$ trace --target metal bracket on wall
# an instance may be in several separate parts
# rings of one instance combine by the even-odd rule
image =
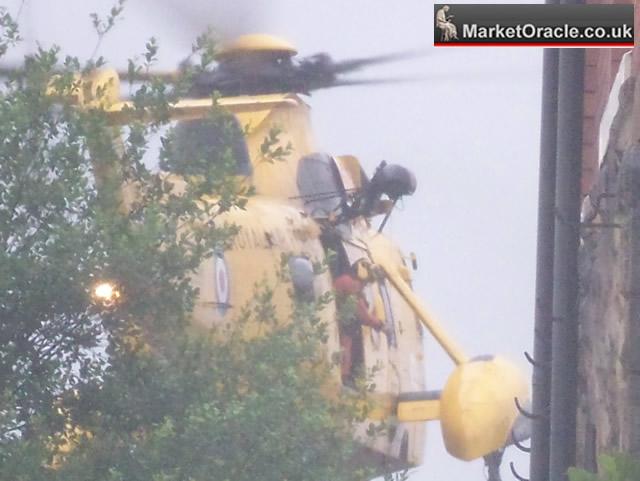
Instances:
[[[518,411],[525,417],[532,420],[544,419],[549,417],[548,414],[533,413],[528,411],[529,410],[524,409],[519,400],[517,397],[514,397],[514,402]]]
[[[551,366],[550,362],[539,362],[534,359],[527,351],[524,351],[524,356],[529,363],[533,366],[537,368],[548,370],[550,370]]]
[[[530,453],[531,451],[531,447],[526,446],[516,439],[513,433],[511,435],[511,441],[513,445],[521,451],[526,453]]]
[[[520,481],[529,481],[529,478],[524,477],[517,472],[515,468],[515,466],[513,462],[510,462],[509,464],[511,472],[515,478],[519,480]]]

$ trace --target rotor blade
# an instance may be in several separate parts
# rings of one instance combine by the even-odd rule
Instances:
[[[428,79],[416,78],[379,78],[377,79],[346,79],[338,80],[328,87],[351,86],[369,85],[373,85],[396,84],[417,82],[429,80]]]
[[[148,81],[152,79],[159,79],[167,83],[175,83],[181,76],[181,71],[151,71],[149,72],[136,72],[133,77],[133,81]],[[6,77],[19,72],[24,71],[24,67],[17,64],[13,65],[0,65],[0,77]],[[120,70],[117,73],[121,81],[125,81],[129,79],[129,72]],[[54,68],[53,71],[55,73],[64,71],[61,68]]]
[[[0,66],[0,77],[7,77],[21,70],[19,67],[4,66]]]
[[[23,74],[25,71],[25,67],[24,63],[11,62],[0,65],[0,77],[8,77],[15,74]],[[51,68],[51,73],[60,73],[64,71],[58,65]]]
[[[533,78],[535,74],[534,70],[514,70],[507,72],[502,72],[494,70],[490,72],[486,71],[466,70],[467,71],[445,72],[434,72],[423,75],[412,77],[391,78],[369,79],[339,79],[324,89],[336,86],[380,85],[389,84],[407,84],[425,82],[429,82],[432,84],[435,82],[446,82],[447,84],[455,82],[467,82],[477,85],[482,85],[487,82],[495,83],[512,82],[514,77]]]
[[[159,79],[164,82],[169,83],[174,83],[178,81],[182,74],[182,72],[176,70],[174,71],[160,71],[138,72],[134,73],[133,78],[130,80],[137,81],[148,81],[154,79]],[[129,80],[130,76],[128,71],[117,71],[119,77],[121,81],[125,81]]]
[[[333,71],[336,73],[343,73],[357,70],[370,65],[388,63],[424,57],[430,54],[431,52],[427,50],[412,50],[414,51],[399,52],[376,56],[341,61],[335,62]]]

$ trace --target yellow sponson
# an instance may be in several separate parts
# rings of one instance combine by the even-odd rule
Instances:
[[[239,53],[256,52],[268,52],[281,53],[291,55],[295,55],[298,51],[288,42],[280,38],[271,35],[263,34],[247,34],[239,37],[232,41],[222,46],[216,55],[216,59],[224,59]]]
[[[442,393],[440,407],[441,424],[443,437],[447,451],[455,457],[467,461],[481,457],[505,446],[510,440],[510,434],[518,413],[515,401],[517,397],[523,404],[528,398],[528,384],[524,375],[515,365],[498,357],[471,361],[457,366],[449,378]]]

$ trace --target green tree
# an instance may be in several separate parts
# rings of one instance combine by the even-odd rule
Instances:
[[[271,287],[261,286],[254,305],[248,306],[229,332],[212,334],[210,339],[194,339],[188,329],[196,295],[189,278],[201,264],[236,233],[234,227],[212,227],[210,219],[231,208],[243,208],[249,192],[233,179],[233,121],[215,106],[208,119],[229,134],[227,145],[220,145],[220,162],[207,164],[194,157],[192,165],[172,165],[171,134],[164,138],[162,167],[187,172],[185,192],[175,194],[170,179],[147,168],[143,160],[150,135],[157,134],[168,122],[169,107],[181,93],[181,84],[173,90],[157,78],[141,82],[134,93],[130,124],[117,129],[102,108],[80,108],[71,101],[82,88],[80,77],[105,64],[101,58],[84,64],[53,49],[26,56],[24,67],[9,78],[0,93],[0,393],[0,479],[15,480],[275,480],[363,479],[369,472],[352,462],[351,424],[364,416],[360,404],[326,399],[322,392],[329,368],[322,344],[327,334],[317,314],[330,300],[329,296],[296,307],[294,321],[283,327],[273,315]],[[97,282],[108,279],[122,295],[116,303],[100,303],[91,298]],[[17,39],[17,26],[6,12],[1,13],[0,55]],[[159,47],[151,40],[139,64],[130,61],[130,75],[151,68]],[[247,341],[241,333],[246,322],[263,322],[272,327],[264,337]],[[104,20],[93,17],[100,42],[122,10],[121,1]],[[194,48],[205,68],[211,60],[211,43],[201,36]],[[122,185],[136,186],[135,201],[123,208]],[[218,203],[206,204],[197,201],[205,194],[216,196]]]
[[[596,474],[577,468],[570,468],[568,473],[570,481],[640,481],[640,461],[624,454],[618,454],[614,455],[601,455],[598,460],[601,473]]]

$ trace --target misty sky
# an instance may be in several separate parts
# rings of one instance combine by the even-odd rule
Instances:
[[[118,66],[126,66],[126,59],[143,51],[145,40],[153,34],[159,39],[163,67],[172,67],[189,53],[190,41],[208,24],[223,26],[225,35],[258,31],[280,35],[294,43],[303,55],[326,51],[337,59],[424,48],[430,52],[429,56],[364,72],[360,76],[400,76],[426,78],[419,82],[390,86],[347,88],[318,92],[309,99],[318,147],[333,154],[355,154],[370,174],[382,159],[412,168],[419,180],[416,195],[404,201],[388,223],[387,232],[408,252],[415,251],[420,266],[415,275],[415,289],[469,354],[501,353],[526,367],[522,354],[532,346],[541,62],[541,48],[433,48],[433,3],[415,0],[392,2],[385,0],[245,0],[210,1],[129,0],[123,20],[104,42],[99,52]],[[86,58],[93,51],[95,39],[88,16],[90,11],[107,12],[113,0],[27,0],[20,17],[29,46],[36,40],[61,44],[66,52]],[[429,428],[426,464],[417,470],[411,480],[457,481],[483,480],[482,462],[464,463],[447,456],[436,424]],[[441,388],[452,365],[430,338],[427,345],[429,389]],[[512,479],[507,464],[513,459],[522,475],[528,473],[528,458],[509,448],[503,467],[503,479]],[[16,13],[21,1],[2,2]]]

